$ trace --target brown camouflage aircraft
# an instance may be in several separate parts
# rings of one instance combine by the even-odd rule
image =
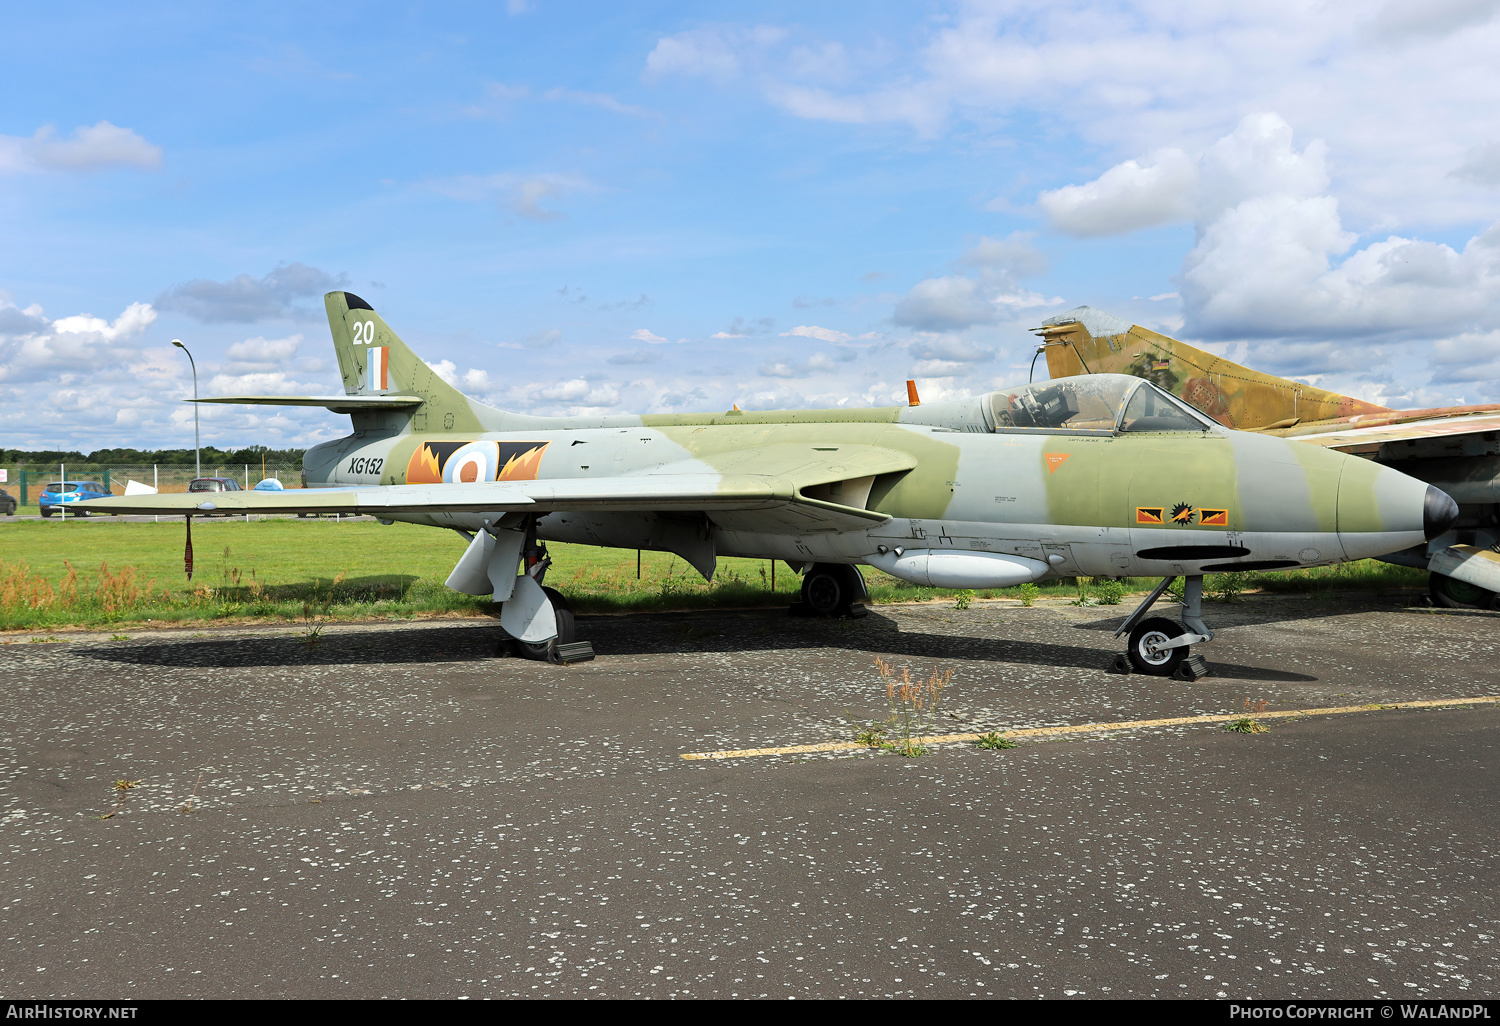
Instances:
[[[1388,562],[1431,570],[1432,599],[1445,607],[1500,608],[1500,404],[1397,410],[1257,371],[1085,305],[1047,320],[1038,330],[1051,377],[1093,373],[1127,373],[1150,381],[1230,428],[1284,437],[1368,458],[1438,487],[1459,502],[1460,517],[1446,533],[1423,545],[1379,557]]]

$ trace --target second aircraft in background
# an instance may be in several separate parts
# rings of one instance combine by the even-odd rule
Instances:
[[[1459,516],[1447,531],[1428,542],[1378,557],[1388,562],[1431,570],[1431,592],[1436,603],[1452,607],[1496,608],[1500,601],[1500,443],[1500,404],[1397,410],[1257,371],[1085,305],[1047,320],[1039,330],[1051,377],[1093,373],[1125,373],[1148,380],[1232,429],[1278,436],[1363,457],[1429,483],[1448,494],[1459,504]]]

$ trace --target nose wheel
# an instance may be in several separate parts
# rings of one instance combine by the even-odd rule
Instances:
[[[1135,672],[1152,675],[1171,676],[1188,656],[1188,646],[1168,648],[1167,644],[1184,635],[1185,629],[1179,624],[1164,617],[1151,617],[1140,622],[1130,632],[1127,654],[1131,667]]]
[[[1190,655],[1190,645],[1212,640],[1214,634],[1201,620],[1202,576],[1188,576],[1185,585],[1180,624],[1164,617],[1146,617],[1146,614],[1176,578],[1166,577],[1127,618],[1115,632],[1116,637],[1128,633],[1128,647],[1124,658],[1115,656],[1111,667],[1114,672],[1135,672],[1156,676],[1182,676],[1191,680],[1206,675],[1207,667],[1201,657]]]

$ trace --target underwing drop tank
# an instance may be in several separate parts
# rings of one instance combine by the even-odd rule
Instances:
[[[961,552],[926,549],[905,549],[897,547],[869,557],[868,562],[889,575],[920,586],[954,589],[989,589],[1010,587],[1035,581],[1046,575],[1050,568],[1047,563],[1021,556],[970,551]]]

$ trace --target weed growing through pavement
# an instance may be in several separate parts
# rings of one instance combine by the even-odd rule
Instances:
[[[872,724],[860,739],[871,746],[908,757],[921,756],[927,749],[919,743],[924,734],[930,732],[937,717],[943,694],[954,673],[951,669],[935,670],[925,682],[913,678],[908,667],[903,667],[898,674],[893,665],[876,656],[877,673],[885,684],[889,712],[885,724]]]
[[[330,609],[334,599],[334,593],[343,582],[346,576],[344,572],[340,572],[329,586],[325,587],[320,579],[315,585],[313,596],[303,602],[303,618],[308,627],[302,632],[304,643],[310,647],[319,643],[324,629],[331,618]]]
[[[180,807],[180,811],[187,813],[194,812],[193,803],[198,789],[205,771],[200,771],[197,780],[186,804]]]
[[[130,636],[122,633],[118,633],[111,635],[110,640],[115,641],[121,641],[130,640]]]
[[[137,780],[117,779],[112,786],[116,794],[116,804],[114,809],[98,818],[103,819],[112,818],[122,807],[129,791],[137,786],[141,781]]]
[[[49,636],[34,636],[29,639],[30,643],[40,644],[49,643],[57,643],[61,640],[55,636],[47,635]]]
[[[304,602],[304,619],[308,626],[302,633],[302,639],[305,645],[310,647],[319,644],[322,639],[322,633],[326,625],[325,621],[319,619],[313,615],[311,604]]]
[[[975,592],[970,589],[963,589],[958,592],[955,598],[955,609],[960,610],[969,610],[975,597]]]
[[[1018,748],[1020,743],[997,732],[992,732],[981,735],[972,743],[974,747],[990,750],[1000,750]]]
[[[1225,731],[1247,734],[1254,734],[1267,732],[1271,729],[1251,715],[1247,715],[1227,723],[1222,727]],[[1265,700],[1253,701],[1247,697],[1243,703],[1243,710],[1248,714],[1257,714],[1265,712],[1269,706],[1269,702]]]
[[[1040,592],[1040,588],[1035,583],[1026,583],[1021,585],[1019,589],[1021,604],[1025,607],[1032,607]]]

